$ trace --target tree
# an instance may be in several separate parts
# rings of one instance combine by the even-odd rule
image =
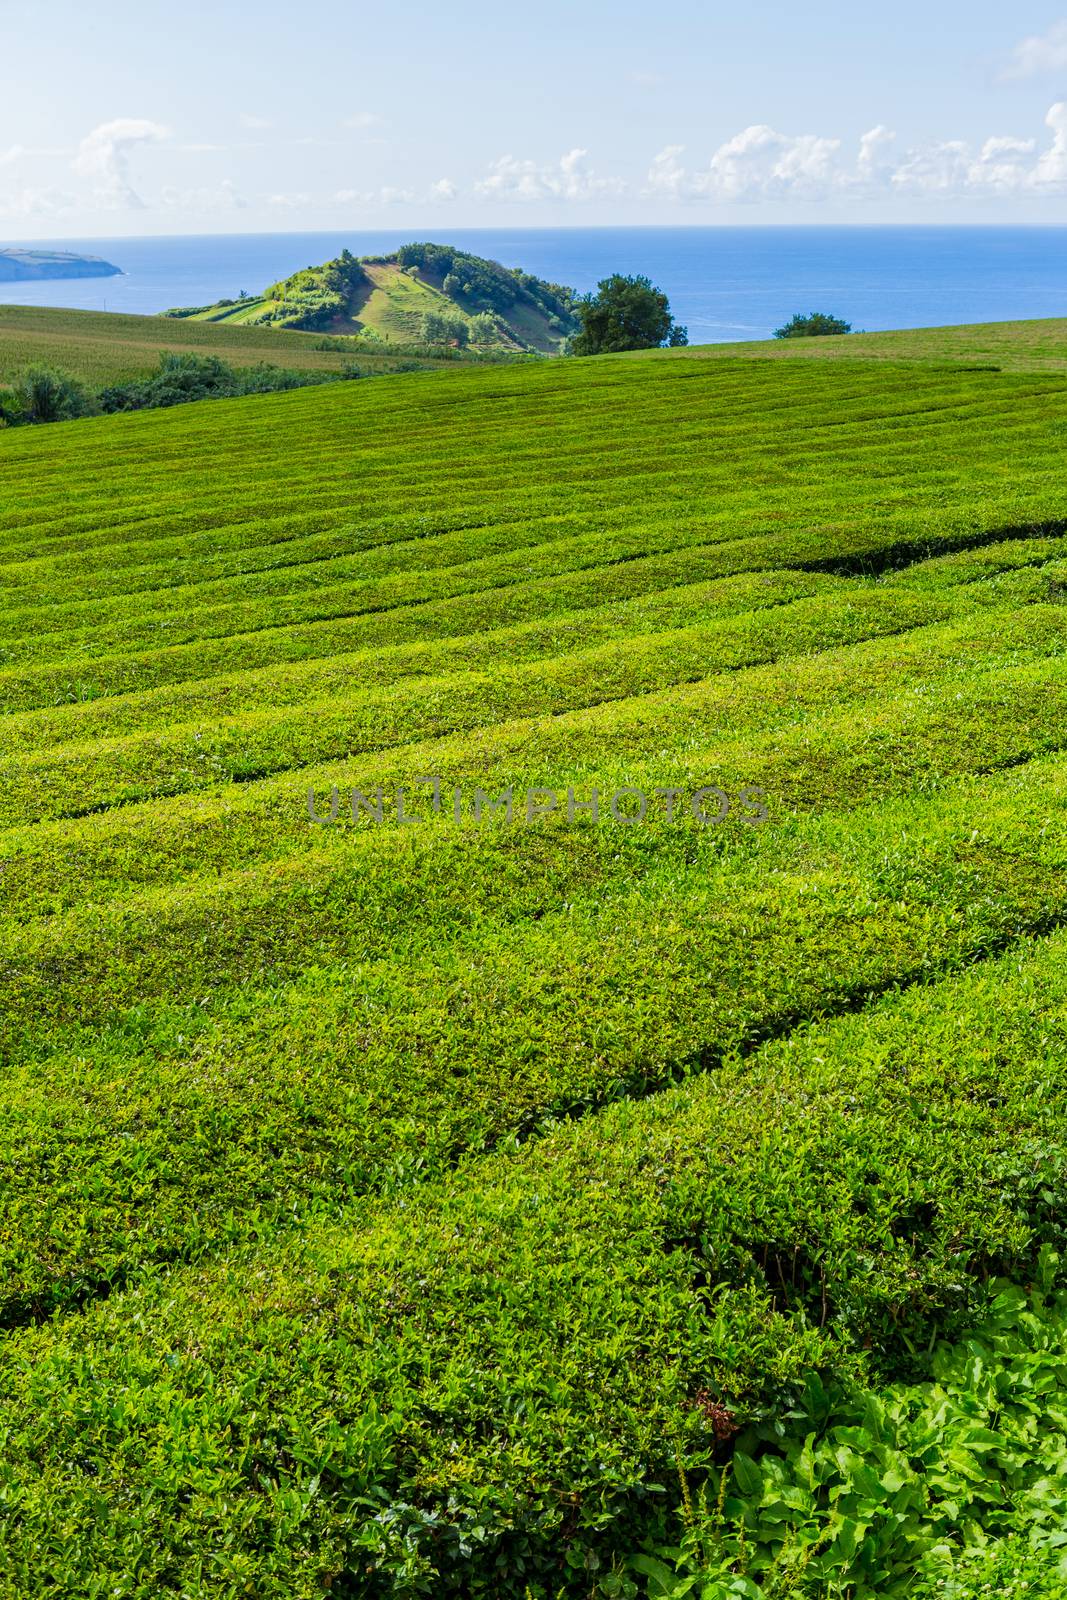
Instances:
[[[492,316],[486,313],[478,313],[470,319],[470,337],[472,342],[479,345],[485,345],[493,343],[498,338],[496,321]]]
[[[848,334],[852,331],[850,323],[824,313],[815,312],[807,316],[795,313],[790,322],[775,330],[774,337],[778,339],[840,335]]]
[[[467,344],[469,333],[469,327],[467,321],[461,317],[453,317],[437,312],[429,312],[423,315],[421,323],[421,337],[423,342],[434,345],[455,344],[461,347]]]
[[[600,281],[596,295],[587,295],[578,302],[577,310],[582,327],[571,343],[570,354],[581,356],[687,343],[687,331],[673,321],[667,297],[644,276],[627,276],[616,274]]]

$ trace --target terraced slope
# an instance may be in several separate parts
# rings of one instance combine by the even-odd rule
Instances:
[[[1063,378],[867,364],[711,362],[696,358],[561,363],[434,374],[21,431],[0,437],[0,1038],[6,1091],[0,1120],[1,1576],[10,1595],[607,1595],[599,1575],[665,1522],[681,1457],[695,1481],[723,1458],[711,1400],[747,1421],[781,1416],[813,1366],[829,1380],[907,1375],[932,1338],[968,1327],[993,1272],[1028,1281],[1042,1248],[1061,1244],[1067,1072],[1067,569]],[[876,1593],[904,1593],[922,1551],[885,1555]],[[474,805],[513,791],[513,818]]]

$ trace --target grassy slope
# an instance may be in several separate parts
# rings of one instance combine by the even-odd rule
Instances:
[[[1024,321],[857,334],[839,337],[762,341],[692,347],[670,353],[674,357],[790,359],[913,361],[996,365],[1007,371],[1062,371],[1067,369],[1067,319],[1039,319]]]
[[[0,306],[0,384],[31,362],[43,361],[62,367],[89,382],[99,384],[147,375],[155,366],[161,350],[213,354],[237,366],[266,361],[307,370],[338,370],[351,356],[348,352],[319,350],[323,334],[303,333],[241,326],[264,302],[257,300],[227,312],[214,321],[156,318],[32,307]],[[696,346],[654,355],[657,360],[731,359],[858,359],[999,365],[1006,371],[1067,370],[1067,322],[1048,320],[862,335],[825,339]],[[388,337],[407,339],[418,318],[405,320],[406,298],[418,297],[418,315],[444,300],[433,286],[384,268],[370,268],[388,277],[360,312],[361,320]],[[359,363],[389,371],[392,357],[360,347]],[[522,334],[540,348],[537,328],[523,324]],[[645,351],[628,359],[646,359]]]
[[[91,1579],[128,1595],[408,1594],[423,1567],[428,1593],[590,1594],[586,1555],[636,1547],[652,1513],[643,1485],[672,1482],[675,1442],[699,1475],[715,1447],[694,1395],[709,1388],[749,1417],[772,1415],[801,1372],[896,1374],[934,1333],[966,1325],[990,1269],[1029,1274],[1040,1242],[1061,1243],[1057,1167],[1066,1158],[1067,550],[1061,464],[1067,388],[1058,376],[951,371],[928,338],[931,367],[653,358],[447,372],[0,435],[0,895],[2,1394],[5,1494],[0,1570],[11,1594],[82,1595]],[[466,788],[763,786],[772,824],[603,826],[309,823],[307,789],[409,783],[433,771]]]
[[[337,370],[352,359],[351,352],[320,350],[323,335],[286,331],[283,338],[276,330],[121,314],[1,305],[0,310],[0,384],[31,363],[44,362],[61,368],[96,386],[146,375],[156,367],[160,352],[169,351],[214,355],[238,367],[266,362],[309,371]],[[393,358],[360,348],[359,365],[390,371]]]
[[[402,341],[417,341],[420,335],[421,317],[431,312],[454,316],[456,310],[455,303],[430,283],[403,272],[395,265],[387,263],[368,263],[364,269],[373,286],[367,298],[354,310],[358,320],[352,327],[365,326],[384,338]]]

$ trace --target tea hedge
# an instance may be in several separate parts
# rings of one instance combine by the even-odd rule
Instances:
[[[1005,1569],[1022,1539],[1049,1551],[1042,1487],[1060,1471],[1012,1389],[997,1423],[985,1379],[956,1365],[937,1453],[923,1461],[938,1343],[984,1323],[1014,1386],[1041,1342],[1015,1289],[1041,1277],[1040,1327],[1059,1328],[1067,1081],[1067,512],[1061,486],[1067,388],[1062,377],[841,360],[707,361],[698,354],[441,372],[8,432],[0,437],[0,1264],[0,1594],[23,1595],[636,1597],[700,1581],[706,1595],[919,1596]],[[714,784],[733,801],[722,824],[702,826],[687,797]],[[617,820],[603,804],[622,788],[655,798],[642,826]],[[1063,1373],[1034,1355],[1052,1441]],[[477,822],[471,797],[512,789],[516,816]],[[347,812],[347,796],[382,786],[383,821]],[[527,821],[525,793],[549,788],[561,803]],[[602,815],[566,816],[598,788]]]

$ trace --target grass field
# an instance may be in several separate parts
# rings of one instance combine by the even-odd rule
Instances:
[[[823,337],[698,346],[689,353],[705,357],[833,359],[937,362],[952,364],[989,364],[1007,371],[1062,371],[1067,369],[1067,319],[1038,319],[1030,321],[984,324]]]
[[[322,350],[323,335],[287,330],[238,327],[187,320],[48,308],[0,305],[0,385],[31,364],[43,362],[69,372],[89,384],[98,385],[145,377],[155,369],[161,352],[177,352],[219,357],[223,361],[239,367],[265,362],[312,372],[339,371],[354,355],[343,346]],[[361,346],[358,353],[359,364],[370,369],[394,370],[400,357]],[[421,364],[443,366],[447,363],[420,357]]]
[[[0,1041],[6,1088],[0,1120],[0,1594],[58,1597],[621,1596],[970,1597],[1032,1569],[1031,1596],[1057,1594],[1057,1530],[1067,1485],[1062,1196],[1067,1154],[1067,383],[1057,371],[967,370],[1055,365],[1059,325],[893,336],[895,360],[771,346],[780,363],[709,351],[443,371],[0,433]],[[31,313],[0,311],[0,347],[36,338]],[[181,322],[174,338],[237,340],[238,332]],[[303,337],[245,331],[257,353]]]

